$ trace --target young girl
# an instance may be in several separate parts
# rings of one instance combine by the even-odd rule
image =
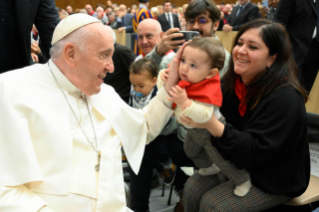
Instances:
[[[129,105],[135,108],[140,109],[147,105],[152,98],[156,95],[157,91],[157,87],[156,85],[158,72],[158,68],[156,64],[152,60],[146,59],[140,59],[132,64],[129,69],[130,73],[131,93],[129,101]],[[173,182],[175,175],[175,168],[171,161],[170,157],[167,151],[165,142],[160,137],[156,137],[151,143],[148,147],[152,147],[152,152],[154,152],[154,156],[164,169],[159,171],[163,175],[164,183],[169,184]],[[174,128],[174,123],[170,123],[170,120],[163,130],[160,135],[166,135],[170,130],[170,128]]]
[[[222,102],[222,95],[220,85],[219,71],[224,65],[225,52],[221,43],[217,40],[213,38],[194,38],[185,48],[182,54],[178,69],[179,75],[181,80],[169,93],[171,97],[167,97],[174,102],[176,119],[179,123],[182,116],[186,116],[199,123],[204,123],[210,120],[211,116],[215,115],[218,120],[225,124],[225,121],[219,110]],[[211,175],[218,174],[221,170],[236,186],[234,193],[238,196],[243,196],[247,194],[251,186],[250,176],[248,172],[244,170],[239,170],[233,165],[223,159],[216,149],[212,146],[210,141],[211,135],[206,129],[194,129],[189,126],[184,126],[188,129],[184,145],[184,149],[187,156],[192,159],[199,169],[198,173],[202,175]],[[167,77],[161,70],[158,85],[159,89]]]

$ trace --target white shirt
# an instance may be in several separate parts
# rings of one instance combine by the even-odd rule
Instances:
[[[172,28],[174,28],[174,24],[173,17],[171,12],[167,13],[166,12],[164,13],[167,20],[171,27]],[[168,15],[169,17],[170,15],[170,21],[172,22],[169,23]]]

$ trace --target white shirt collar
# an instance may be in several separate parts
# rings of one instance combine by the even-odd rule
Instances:
[[[68,91],[70,93],[77,93],[81,91],[64,75],[55,64],[52,60],[51,58],[48,63],[49,66],[52,71],[52,72],[56,78],[62,89]]]

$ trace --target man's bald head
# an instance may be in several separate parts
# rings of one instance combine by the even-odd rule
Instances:
[[[139,48],[144,52],[142,53],[148,54],[156,45],[160,43],[161,40],[164,33],[162,31],[161,26],[158,21],[157,21],[153,19],[145,19],[141,22],[140,22],[137,28],[138,42],[138,44]]]
[[[137,31],[138,33],[139,29],[150,28],[154,29],[154,33],[160,34],[162,31],[162,29],[160,23],[156,20],[152,19],[148,18],[150,19],[145,19],[139,23],[138,28],[137,26]]]
[[[122,11],[126,11],[126,6],[123,4],[122,3],[119,7],[120,10]]]

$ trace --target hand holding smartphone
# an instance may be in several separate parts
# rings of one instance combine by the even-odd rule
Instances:
[[[171,40],[185,40],[185,42],[186,42],[192,39],[193,37],[198,36],[199,36],[199,32],[195,31],[179,31],[174,33],[182,33],[183,35],[183,37],[180,37],[174,38]]]

